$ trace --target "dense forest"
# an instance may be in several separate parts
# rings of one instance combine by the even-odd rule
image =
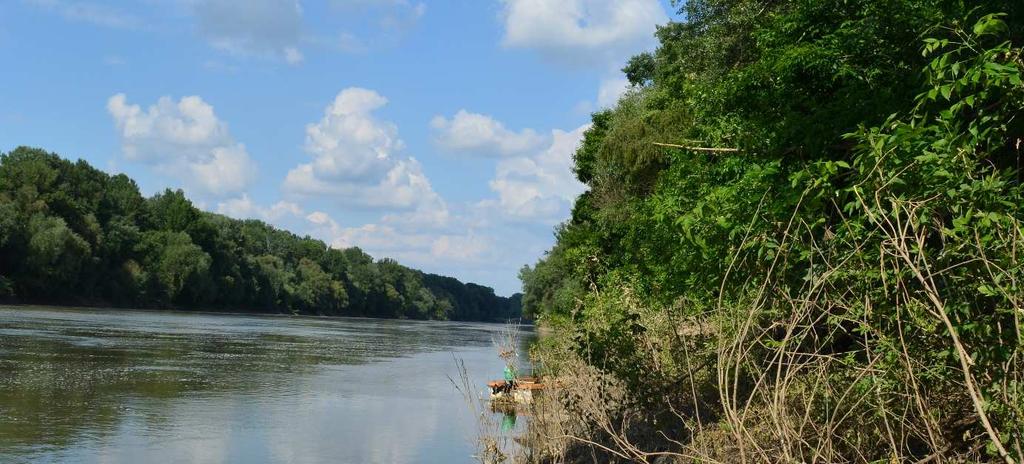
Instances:
[[[564,386],[553,406],[531,423],[534,457],[555,462],[633,461],[738,462],[1024,462],[1024,183],[1024,2],[1013,0],[970,2],[947,0],[675,0],[681,19],[657,28],[658,49],[631,58],[623,70],[633,87],[613,108],[596,113],[575,158],[575,174],[588,188],[576,202],[570,219],[556,230],[557,244],[535,266],[522,269],[523,308],[552,330],[533,351],[534,361]]]
[[[357,248],[333,249],[321,241],[295,235],[256,220],[237,220],[196,209],[181,191],[168,190],[145,199],[133,180],[124,175],[109,175],[82,161],[72,162],[42,150],[22,147],[0,156],[0,298],[12,301],[75,304],[99,304],[123,307],[166,308],[473,321],[503,321],[520,317],[520,296],[498,297],[491,288],[407,268],[390,259],[376,260]]]

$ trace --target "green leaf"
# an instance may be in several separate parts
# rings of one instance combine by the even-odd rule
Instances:
[[[952,88],[952,86],[947,84],[948,85],[941,86],[940,89],[939,89],[944,99],[949,100],[951,96]]]
[[[976,36],[993,35],[1005,32],[1008,30],[1006,23],[998,18],[1006,15],[1001,13],[999,14],[991,14],[984,17],[975,24],[973,31]]]

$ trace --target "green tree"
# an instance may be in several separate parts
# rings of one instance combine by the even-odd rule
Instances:
[[[189,230],[199,218],[199,213],[185,196],[183,191],[167,189],[163,192],[154,196],[147,201],[147,207],[148,219],[154,228],[158,230],[177,232],[181,232]]]
[[[166,301],[185,304],[195,302],[195,297],[202,292],[200,288],[208,277],[211,261],[209,255],[191,241],[190,237],[184,232],[162,231],[145,232],[142,238],[141,251],[146,268],[150,270],[153,287],[159,297]]]
[[[321,241],[298,236],[254,220],[240,221],[196,209],[182,191],[166,190],[148,199],[142,197],[135,182],[123,175],[110,176],[82,161],[73,162],[39,149],[21,147],[0,156],[0,296],[16,293],[20,301],[104,302],[113,305],[246,310],[385,317],[446,318],[453,314],[473,314],[475,318],[488,318],[507,306],[504,299],[492,295],[493,303],[480,312],[477,302],[441,296],[462,293],[466,285],[453,279],[442,288],[427,284],[433,281],[419,272],[389,260],[378,263],[360,249],[334,250]],[[464,310],[463,304],[473,305],[473,310]]]
[[[301,258],[296,269],[296,281],[291,291],[300,308],[308,312],[320,314],[335,314],[348,303],[344,286],[339,282],[332,280],[330,275],[323,271],[317,263],[307,258]]]
[[[656,68],[655,57],[650,53],[641,53],[630,58],[622,71],[630,84],[634,86],[641,86],[649,84],[654,78]]]
[[[90,248],[87,242],[69,229],[63,219],[37,214],[30,218],[28,225],[29,237],[26,253],[26,284],[32,286],[33,291],[46,291],[56,295],[66,294],[73,291],[83,267],[89,260]]]
[[[2,196],[0,196],[0,249],[2,249],[9,241],[20,233],[19,220],[19,215],[18,210],[15,204],[7,200]]]

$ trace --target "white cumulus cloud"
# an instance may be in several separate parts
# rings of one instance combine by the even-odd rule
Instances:
[[[162,172],[176,177],[190,187],[198,189],[199,193],[223,196],[238,193],[246,189],[255,178],[256,168],[244,145],[235,141],[229,133],[227,125],[216,116],[213,107],[197,96],[182,97],[177,103],[170,97],[164,96],[145,110],[139,105],[129,104],[124,94],[118,94],[108,98],[107,109],[112,117],[120,137],[123,154],[127,159],[155,167]]]
[[[298,204],[285,201],[280,201],[268,207],[263,207],[255,202],[246,194],[242,194],[241,196],[223,201],[218,204],[217,212],[238,219],[261,219],[268,222],[274,222],[287,216],[302,216],[303,210]]]
[[[443,235],[436,238],[431,244],[430,255],[436,258],[446,258],[454,260],[469,261],[476,260],[491,251],[495,244],[486,238],[475,234],[467,235]]]
[[[550,145],[534,154],[501,160],[497,166],[494,179],[490,181],[490,187],[497,195],[497,200],[486,200],[480,204],[484,207],[494,207],[508,217],[522,220],[555,223],[563,219],[572,203],[585,188],[572,173],[573,161],[572,156],[578,147],[588,124],[569,132],[552,130],[552,141]]]
[[[373,91],[361,88],[347,88],[339,93],[332,103],[328,105],[321,120],[307,126],[306,151],[313,158],[312,162],[301,164],[287,174],[283,187],[286,192],[296,195],[313,195],[326,196],[343,206],[358,207],[370,207],[407,212],[418,213],[425,217],[447,217],[447,205],[433,189],[420,164],[416,159],[403,155],[404,144],[398,137],[397,127],[392,123],[380,120],[372,113],[387,104],[387,99]]]
[[[574,63],[588,62],[595,63],[618,62],[652,42],[655,26],[666,22],[668,17],[658,0],[503,0],[503,17],[505,29],[503,45],[507,47],[536,49],[547,56],[563,62]]]
[[[589,114],[601,109],[614,108],[622,97],[633,88],[627,79],[623,77],[609,77],[601,80],[595,100],[585,100],[581,101],[575,106],[574,111],[579,114]]]
[[[514,132],[508,129],[500,122],[487,115],[469,112],[465,110],[460,110],[450,119],[440,115],[434,117],[431,122],[435,142],[444,150],[480,156],[508,156],[526,153],[539,147],[546,142],[547,138],[530,129],[524,129],[518,132]]]
[[[598,89],[597,102],[599,107],[604,108],[611,108],[615,106],[619,100],[630,88],[630,83],[626,78],[622,77],[603,79]]]
[[[307,215],[306,220],[313,228],[313,234],[323,239],[334,248],[359,247],[376,258],[393,258],[405,264],[420,267],[436,267],[439,261],[449,265],[458,264],[479,263],[481,259],[493,250],[493,245],[488,238],[471,231],[436,233],[420,228],[411,228],[385,223],[371,223],[350,227],[345,227],[339,224],[327,213],[317,211]]]

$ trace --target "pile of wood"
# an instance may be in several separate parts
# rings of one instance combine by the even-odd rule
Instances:
[[[543,390],[545,386],[537,377],[519,377],[513,384],[510,390],[507,384],[504,380],[494,380],[487,383],[491,390],[491,399],[498,401],[513,401],[519,403],[528,403],[532,401],[533,392]]]

